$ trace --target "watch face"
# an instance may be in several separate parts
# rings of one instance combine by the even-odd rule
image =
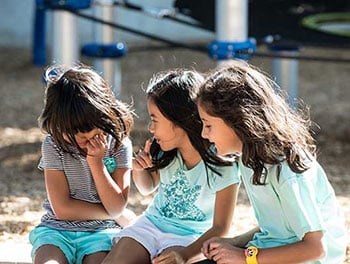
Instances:
[[[256,256],[258,252],[258,249],[255,247],[248,247],[246,253],[247,251],[247,257],[249,257]]]

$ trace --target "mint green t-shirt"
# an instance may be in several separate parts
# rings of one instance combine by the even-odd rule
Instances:
[[[150,221],[162,231],[179,235],[200,235],[206,231],[212,226],[213,220],[216,192],[240,181],[239,175],[237,169],[237,164],[231,166],[217,167],[214,168],[221,173],[221,176],[208,169],[209,186],[204,162],[200,161],[196,166],[189,170],[186,167],[178,151],[177,157],[166,167],[160,170],[160,182],[157,193],[152,202],[146,210],[145,215]]]
[[[307,232],[318,231],[324,231],[324,241],[327,252],[326,257],[321,260],[309,263],[339,264],[343,262],[346,248],[345,229],[342,214],[341,216],[334,191],[327,178],[325,173],[319,164],[315,161],[311,163],[311,168],[303,173],[294,173],[289,167],[286,162],[282,163],[279,181],[276,176],[277,166],[265,165],[268,170],[267,176],[266,185],[252,185],[252,179],[253,171],[243,165],[241,159],[239,161],[239,169],[249,198],[261,231],[254,236],[253,240],[249,242],[247,246],[253,245],[259,248],[270,248],[295,243],[301,240]]]

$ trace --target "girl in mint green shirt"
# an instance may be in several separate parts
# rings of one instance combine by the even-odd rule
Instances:
[[[201,137],[202,126],[194,98],[198,87],[204,79],[200,73],[190,70],[175,69],[153,75],[147,89],[147,108],[150,119],[149,130],[153,136],[153,140],[147,140],[145,146],[134,156],[132,177],[137,188],[142,194],[146,195],[156,191],[154,198],[144,213],[135,222],[116,234],[113,240],[114,247],[104,260],[103,264],[116,263],[158,264],[165,263],[190,263],[200,255],[203,242],[213,236],[223,236],[227,234],[230,228],[240,179],[237,172],[237,165],[216,155],[209,141]]]
[[[247,63],[236,61],[212,72],[199,89],[197,100],[199,112],[203,123],[202,136],[215,144],[218,153],[222,156],[236,154],[239,158],[238,167],[257,220],[259,228],[235,238],[213,238],[206,241],[203,245],[202,251],[208,259],[205,263],[246,263],[250,264],[299,263],[310,263],[339,264],[343,262],[346,248],[345,230],[334,191],[321,167],[316,160],[314,141],[310,133],[310,121],[307,115],[296,112],[289,107],[279,89],[270,79]]]

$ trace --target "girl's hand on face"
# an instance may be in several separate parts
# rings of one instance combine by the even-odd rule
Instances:
[[[151,139],[147,139],[145,143],[144,148],[139,150],[138,152],[134,154],[133,163],[133,170],[143,170],[147,168],[149,168],[153,166],[152,162],[152,158],[150,154]]]
[[[104,156],[108,146],[107,140],[107,136],[103,133],[101,133],[94,136],[94,137],[90,139],[86,145],[87,150],[87,154],[88,156],[97,157],[102,157]]]

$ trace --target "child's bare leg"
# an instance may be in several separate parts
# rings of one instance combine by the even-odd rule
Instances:
[[[50,262],[51,263],[68,264],[68,261],[65,256],[63,252],[57,247],[53,245],[46,245],[42,246],[36,251],[33,264],[41,264]]]
[[[103,262],[103,264],[111,264],[115,263],[122,264],[150,264],[150,256],[148,251],[139,243],[135,240],[127,237],[123,237],[125,238],[120,239],[116,245],[112,249],[106,257]]]
[[[82,263],[85,264],[97,264],[102,263],[102,262],[107,255],[109,253],[106,251],[101,251],[92,254],[86,255],[83,259]]]

